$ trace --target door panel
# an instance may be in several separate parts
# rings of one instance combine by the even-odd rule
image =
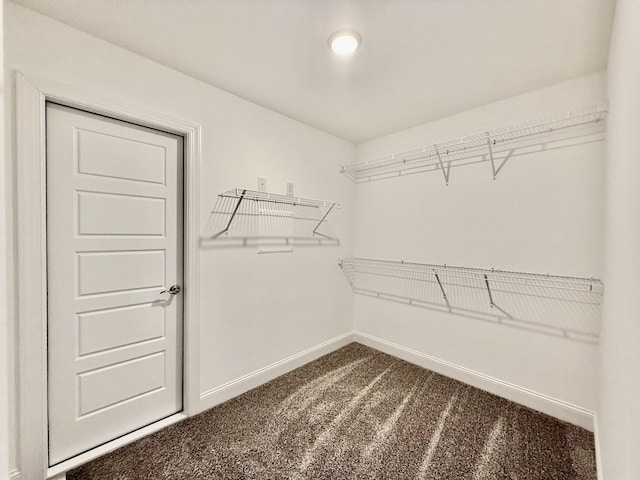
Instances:
[[[87,192],[78,192],[78,235],[165,235],[164,213],[165,207],[164,199],[118,194],[110,194]],[[127,215],[123,216],[121,211],[126,211]]]
[[[97,294],[108,294],[114,292],[137,289],[150,288],[162,289],[165,283],[165,252],[160,250],[143,251],[78,253],[78,268],[77,279],[79,296]]]
[[[79,356],[81,356],[142,342],[161,338],[165,336],[165,325],[164,310],[160,308],[152,308],[150,303],[139,305],[134,305],[118,308],[111,308],[92,312],[88,312],[78,315]]]
[[[145,142],[110,134],[77,129],[78,141],[78,150],[82,153],[78,158],[78,171],[81,173],[161,184],[165,184],[166,151],[162,145],[149,144]]]
[[[79,399],[79,417],[137,398],[146,393],[155,391],[165,387],[165,357],[164,352],[158,352],[140,357],[79,374],[79,383],[78,387]]]
[[[182,410],[182,295],[160,294],[165,286],[182,283],[182,138],[55,104],[47,104],[47,208],[49,464],[53,465]]]

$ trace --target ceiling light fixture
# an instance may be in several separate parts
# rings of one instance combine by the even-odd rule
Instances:
[[[361,37],[359,33],[353,30],[340,30],[333,33],[329,38],[329,45],[336,54],[343,55],[347,55],[351,54],[357,50],[361,43]]]

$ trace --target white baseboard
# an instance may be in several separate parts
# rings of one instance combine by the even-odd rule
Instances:
[[[602,468],[602,464],[600,444],[599,429],[599,422],[597,413],[595,413],[593,419],[594,427],[593,431],[594,433],[595,453],[596,461],[597,479],[600,480],[604,479]]]
[[[371,335],[355,331],[354,336],[354,341],[449,377],[541,412],[591,431],[594,429],[594,412],[579,407],[517,385],[512,384],[458,365],[388,341],[379,338]]]
[[[16,480],[21,479],[21,472],[18,470],[14,470],[9,472],[9,479],[12,480]]]
[[[353,342],[353,330],[286,358],[217,387],[201,393],[200,398],[200,411],[204,411],[261,385],[303,365],[317,359],[346,345]]]

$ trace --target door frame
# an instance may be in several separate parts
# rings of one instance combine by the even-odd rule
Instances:
[[[198,413],[200,409],[199,376],[199,183],[201,126],[112,99],[95,93],[40,77],[17,71],[16,76],[17,235],[18,255],[17,263],[18,293],[18,389],[20,401],[18,406],[19,432],[19,469],[23,478],[50,478],[166,426]],[[48,101],[179,135],[184,138],[183,181],[184,211],[183,238],[183,276],[184,282],[183,313],[183,410],[165,419],[124,436],[50,468],[48,464],[47,369],[46,178],[46,139],[45,108]]]

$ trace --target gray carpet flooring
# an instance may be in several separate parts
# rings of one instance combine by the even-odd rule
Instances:
[[[117,450],[67,474],[68,480],[181,479],[420,479],[591,480],[596,478],[593,435],[589,432],[361,345],[353,343],[225,403]]]

